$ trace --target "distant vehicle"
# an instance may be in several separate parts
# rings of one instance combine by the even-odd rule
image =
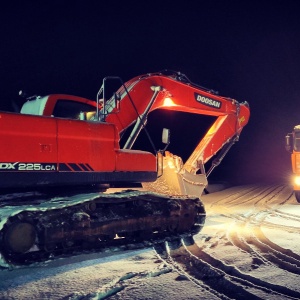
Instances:
[[[292,171],[294,175],[293,180],[293,187],[296,199],[300,204],[300,125],[296,125],[298,126],[295,126],[292,132],[287,134],[286,137],[286,150],[291,153],[291,155]]]

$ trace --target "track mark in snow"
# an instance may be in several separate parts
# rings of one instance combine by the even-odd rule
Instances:
[[[300,274],[300,257],[295,254],[290,250],[284,249],[273,243],[265,237],[261,230],[261,226],[276,228],[283,228],[288,231],[300,232],[300,226],[290,226],[271,223],[265,220],[268,216],[273,215],[279,216],[286,220],[300,223],[300,217],[297,215],[283,213],[277,208],[292,200],[293,193],[289,187],[284,185],[276,186],[271,185],[262,187],[245,189],[236,196],[224,199],[225,211],[225,215],[236,221],[227,229],[227,236],[231,243],[238,248],[246,252],[252,257],[256,264],[273,263],[282,269],[296,274]],[[238,214],[226,214],[229,210],[227,205],[238,198],[237,206],[244,204],[250,201],[254,207],[246,213],[242,215]]]
[[[275,224],[265,221],[268,216],[273,215],[279,216],[286,219],[284,220],[300,221],[300,217],[296,215],[288,214],[281,212],[278,208],[279,206],[284,204],[291,199],[291,189],[285,186],[279,186],[266,189],[255,200],[253,210],[243,216],[236,216],[236,220],[230,230],[227,231],[228,237],[235,246],[248,253],[254,258],[256,258],[256,262],[271,263],[284,270],[296,274],[300,274],[300,256],[287,249],[281,247],[272,242],[266,237],[261,229],[261,226],[273,227],[278,228],[284,226],[286,230],[295,230],[300,233],[300,228],[298,227]],[[276,205],[270,205],[274,200]]]
[[[169,254],[165,244],[155,245],[155,249],[159,258],[168,265],[172,267],[176,271],[178,272],[180,276],[189,280],[197,286],[211,294],[211,295],[223,300],[230,300],[231,298],[226,296],[224,293],[219,291],[212,287],[203,280],[201,279],[206,278],[213,277],[213,275],[209,268],[204,269],[206,266],[200,270],[200,269],[193,268],[192,264],[189,262],[186,264],[177,261],[173,256]],[[179,251],[185,251],[182,246],[176,250],[177,254],[172,253],[176,257],[182,256]],[[215,274],[214,278],[217,280],[223,276],[223,274]]]
[[[173,269],[162,264],[157,270],[151,271],[147,271],[138,273],[134,273],[130,272],[125,274],[119,278],[109,283],[102,287],[98,290],[92,293],[86,294],[83,292],[77,292],[64,298],[63,300],[99,300],[106,299],[120,292],[130,285],[137,281],[153,277],[156,277],[167,273],[172,272]]]
[[[300,257],[294,254],[292,257],[292,253],[282,248],[268,240],[263,233],[260,228],[256,227],[254,230],[254,235],[246,237],[247,243],[252,245],[258,249],[267,260],[276,265],[280,268],[292,273],[300,275]]]
[[[243,273],[233,266],[227,265],[220,260],[216,259],[203,251],[195,244],[184,247],[182,246],[175,250],[170,250],[170,255],[167,261],[179,271],[184,273],[208,286],[211,292],[214,290],[216,294],[223,299],[229,298],[232,299],[261,299],[261,294],[270,295],[274,295],[271,297],[280,297],[277,299],[282,299],[283,296],[286,299],[300,299],[300,293],[285,287],[263,281],[248,274]],[[259,290],[259,296],[255,295]]]
[[[250,194],[261,188],[259,187],[258,187],[254,185],[254,186],[245,187],[245,190],[244,188],[242,192],[240,187],[238,187],[230,188],[231,191],[227,197],[219,199],[219,200],[213,202],[212,206],[221,205],[223,205],[223,203],[227,203],[225,204],[228,205],[231,203],[233,203],[240,199],[240,198],[246,196],[244,195]],[[236,191],[237,190],[239,191]]]
[[[300,293],[292,288],[286,287],[284,283],[276,284],[270,278],[266,280],[263,270],[270,270],[275,265],[278,269],[277,275],[282,276],[287,272],[294,274],[288,276],[295,276],[300,275],[300,256],[270,241],[261,230],[261,226],[283,228],[288,231],[300,232],[300,227],[274,224],[266,220],[272,214],[287,220],[300,223],[300,216],[283,213],[279,208],[283,205],[295,201],[290,187],[283,185],[268,185],[264,186],[250,186],[240,189],[232,188],[229,195],[222,199],[210,195],[203,197],[208,211],[207,223],[211,222],[210,231],[212,235],[207,237],[202,243],[203,248],[199,248],[196,244],[186,247],[186,254],[181,249],[181,254],[176,256],[170,252],[172,258],[184,271],[209,285],[209,281],[198,271],[207,269],[216,274],[224,274],[222,280],[216,280],[210,287],[222,292],[223,285],[227,285],[227,291],[223,293],[228,297],[238,299],[250,297],[242,294],[247,293],[251,294],[251,300],[255,295],[264,299],[300,299]],[[232,293],[235,285],[242,288],[244,292],[239,294]],[[235,260],[235,250],[239,250],[239,261]],[[225,252],[221,253],[217,251],[224,248]],[[214,227],[219,230],[213,232]],[[245,257],[245,262],[240,258]],[[252,275],[260,275],[259,278]]]
[[[228,233],[228,238],[234,246],[240,249],[246,253],[250,254],[251,257],[253,261],[257,265],[262,265],[268,262],[265,260],[265,258],[253,250],[250,246],[245,240],[245,239],[240,236],[239,231],[236,226],[235,229],[236,230],[230,230]]]
[[[182,246],[174,250],[170,250],[168,255],[161,255],[162,251],[158,251],[162,259],[174,267],[177,271],[185,276],[198,285],[203,287],[207,286],[210,292],[221,299],[261,299],[261,297],[256,295],[250,291],[251,289],[255,290],[259,290],[267,295],[272,294],[281,298],[284,295],[289,297],[285,299],[294,299],[300,296],[300,293],[293,293],[295,292],[284,288],[262,282],[258,279],[252,277],[246,274],[243,274],[234,267],[225,265],[224,263],[213,258],[204,252],[195,244],[186,247]],[[275,290],[281,290],[279,292]]]
[[[228,189],[229,195],[224,198],[212,201],[210,207],[221,206],[228,210],[228,208],[239,206],[254,202],[254,206],[263,205],[274,202],[276,199],[278,202],[278,197],[284,199],[278,204],[281,205],[289,201],[292,197],[293,193],[289,187],[284,185],[271,185],[259,186],[255,186],[236,187]],[[212,195],[211,198],[215,197],[217,195]]]

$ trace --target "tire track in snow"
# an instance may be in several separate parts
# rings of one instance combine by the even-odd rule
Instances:
[[[232,226],[224,228],[224,233],[232,246],[242,250],[245,253],[255,262],[257,268],[262,265],[274,264],[279,268],[297,275],[300,275],[300,256],[294,253],[289,249],[285,249],[270,241],[263,233],[261,229],[261,225],[271,225],[265,220],[267,216],[274,213],[284,218],[300,221],[300,217],[290,214],[286,214],[280,211],[278,207],[294,200],[292,196],[293,194],[289,187],[282,185],[268,185],[266,186],[251,186],[242,191],[237,191],[222,199],[215,201],[211,201],[210,207],[220,206],[219,211],[222,211],[222,216],[230,218],[234,220]],[[266,289],[265,293],[276,293],[280,297],[289,297],[299,299],[299,292],[280,285],[273,284],[244,273],[237,268],[224,263],[222,258],[218,259],[197,247],[193,246],[193,248],[187,246],[187,250],[191,252],[191,257],[204,261],[213,267],[218,268],[229,276],[234,276],[234,278],[229,277],[232,282],[239,280],[243,280],[257,286],[258,289]],[[243,214],[238,213],[239,209],[233,211],[236,206],[250,204],[250,210]],[[211,238],[211,247],[218,247],[218,241],[226,242],[224,237],[218,237],[215,242]],[[300,232],[300,228],[293,228],[291,229]],[[203,245],[209,248],[206,241]],[[273,224],[274,228],[278,224]],[[290,228],[285,225],[285,229]],[[246,283],[245,288],[248,288]]]
[[[131,272],[127,273],[120,277],[106,284],[94,292],[87,294],[83,292],[77,292],[67,296],[61,300],[96,300],[94,299],[100,300],[107,299],[114,295],[115,295],[124,290],[127,286],[131,285],[135,282],[144,279],[156,277],[167,273],[172,272],[172,268],[163,266],[156,270],[152,271],[138,272],[140,273]]]
[[[240,187],[236,187],[228,189],[230,192],[230,194],[226,197],[213,202],[212,206],[221,205],[223,204],[223,202],[227,204],[227,205],[233,202],[234,204],[234,202],[247,194],[250,194],[261,188],[254,185],[252,186],[245,186],[244,190],[242,192]]]
[[[300,275],[300,256],[292,252],[291,250],[285,249],[272,242],[267,238],[259,227],[253,227],[253,234],[245,237],[246,242],[254,247],[260,251],[261,255],[270,262],[276,265],[280,268],[289,272]]]
[[[205,285],[210,289],[210,292],[222,299],[263,299],[291,299],[300,299],[300,293],[285,287],[263,281],[248,274],[243,273],[233,266],[227,265],[223,262],[211,256],[203,251],[195,244],[180,247],[174,250],[170,249],[168,255],[162,258],[167,263],[174,267],[178,272],[184,274],[191,280],[197,284],[202,286]],[[269,298],[271,294],[272,298]]]
[[[183,258],[188,256],[185,250],[181,245],[181,242],[176,250],[177,254],[173,254],[170,255],[166,247],[166,244],[156,245],[155,248],[158,257],[166,264],[170,266],[180,274],[184,276],[189,280],[199,287],[206,290],[213,295],[220,299],[225,300],[229,300],[233,298],[229,297],[223,292],[221,286],[218,290],[218,286],[205,281],[205,277],[206,279],[213,278],[217,281],[224,275],[220,272],[217,272],[213,270],[205,264],[200,268],[194,268],[190,261],[184,262],[177,261],[174,257],[182,256]],[[179,253],[183,251],[183,256]]]
[[[281,269],[295,274],[300,275],[300,256],[296,254],[289,249],[283,248],[269,240],[265,235],[259,226],[255,225],[254,226],[243,224],[237,224],[233,228],[235,229],[229,232],[228,233],[228,237],[231,243],[238,248],[248,253],[256,264],[261,265],[271,263],[275,265]]]
[[[265,199],[273,198],[275,193],[276,194],[283,189],[280,187],[272,185],[273,186],[268,186],[260,187],[254,190],[250,195],[247,193],[243,194],[239,199],[238,203],[232,203],[230,204],[226,203],[224,204],[228,207],[232,207],[234,205],[242,205],[251,202],[252,204],[254,200],[254,206],[260,205],[262,201],[268,201]]]
[[[256,258],[256,262],[265,263],[270,262],[282,269],[289,272],[300,275],[300,256],[294,253],[290,249],[285,249],[270,241],[265,235],[261,229],[261,225],[268,225],[269,223],[264,221],[266,217],[275,211],[275,213],[289,220],[292,219],[300,222],[300,218],[298,216],[290,214],[285,214],[277,209],[270,205],[270,202],[276,200],[276,204],[280,200],[280,205],[282,205],[290,200],[292,193],[284,186],[280,186],[276,188],[272,188],[273,193],[262,193],[254,203],[257,208],[259,203],[261,207],[267,209],[249,214],[243,221],[240,217],[236,222],[236,226],[232,226],[228,234],[228,236],[232,243],[236,246],[250,254],[254,258]],[[295,229],[300,233],[300,227]],[[273,224],[274,227],[278,228],[278,225]],[[287,230],[290,226],[284,226]]]
[[[242,186],[231,188],[227,190],[229,195],[223,198],[216,200],[217,201],[212,200],[211,207],[220,205],[225,208],[232,207],[249,203],[253,204],[253,200],[258,199],[255,204],[256,205],[262,204],[264,205],[267,203],[261,203],[262,199],[265,202],[270,202],[274,197],[276,201],[279,195],[284,196],[284,201],[279,202],[279,206],[285,203],[291,199],[293,193],[289,187],[284,185],[265,185],[261,186],[255,185],[249,186]],[[215,197],[214,193],[211,197]],[[268,196],[272,196],[269,199]]]
[[[264,293],[269,294],[273,294],[282,297],[289,297],[299,299],[300,293],[280,285],[273,284],[260,279],[250,275],[242,272],[234,266],[228,265],[221,260],[215,258],[209,254],[203,251],[195,244],[191,246],[187,246],[187,250],[190,252],[193,257],[198,258],[204,261],[212,266],[212,267],[217,268],[227,274],[231,281],[239,283],[246,288],[254,288]]]

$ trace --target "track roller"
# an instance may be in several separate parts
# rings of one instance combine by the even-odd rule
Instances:
[[[6,230],[4,234],[4,240],[5,248],[8,252],[21,254],[27,252],[35,243],[36,237],[36,233],[35,229],[33,225],[27,222],[17,222],[9,225]]]

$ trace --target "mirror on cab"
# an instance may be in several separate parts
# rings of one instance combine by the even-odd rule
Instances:
[[[291,145],[292,141],[292,134],[290,133],[286,135],[285,138],[285,147],[288,152],[292,152],[292,143]]]
[[[163,128],[162,135],[162,143],[166,145],[164,149],[162,150],[164,151],[166,150],[170,143],[170,130],[166,128]]]

